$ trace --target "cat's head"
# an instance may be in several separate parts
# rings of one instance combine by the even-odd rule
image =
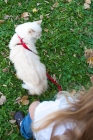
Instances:
[[[18,25],[15,30],[15,31],[19,37],[20,36],[22,38],[23,38],[27,40],[38,40],[36,39],[40,38],[42,30],[41,25],[40,27],[42,20],[38,20],[40,21],[29,22],[22,24]]]

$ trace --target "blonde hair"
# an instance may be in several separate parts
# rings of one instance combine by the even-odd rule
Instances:
[[[70,107],[66,109],[57,111],[50,114],[44,118],[40,122],[39,121],[40,125],[38,128],[34,128],[34,125],[33,127],[33,131],[38,132],[38,131],[43,129],[47,127],[54,122],[59,123],[57,124],[64,122],[66,122],[68,120],[72,120],[76,123],[76,127],[75,128],[71,130],[67,130],[64,134],[59,136],[55,136],[51,137],[51,140],[92,140],[93,138],[93,87],[87,92],[82,97],[82,95],[78,97],[78,101],[73,103],[69,103],[68,101],[68,104],[70,104]],[[73,109],[74,107],[74,111]]]

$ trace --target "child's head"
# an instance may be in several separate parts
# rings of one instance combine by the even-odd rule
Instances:
[[[51,140],[92,140],[93,138],[93,88],[90,89],[90,90],[83,95],[79,96],[78,101],[73,103],[68,102],[69,105],[70,103],[70,107],[66,109],[57,111],[52,113],[44,118],[43,117],[43,122],[46,122],[44,123],[43,124],[41,119],[41,124],[39,128],[35,128],[35,129],[33,128],[34,131],[38,131],[47,127],[52,123],[55,122],[59,124],[62,124],[60,123],[65,122],[69,120],[71,121],[72,120],[75,122],[76,126],[73,130],[68,130],[61,136],[55,136],[51,137]]]

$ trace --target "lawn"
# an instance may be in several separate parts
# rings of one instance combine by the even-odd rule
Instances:
[[[16,98],[26,95],[29,93],[21,87],[22,81],[17,79],[15,70],[12,64],[9,59],[9,50],[8,45],[11,38],[14,33],[15,25],[29,21],[40,20],[38,19],[42,18],[42,28],[43,30],[41,40],[38,40],[36,44],[38,52],[42,62],[46,65],[47,70],[51,76],[55,76],[59,84],[62,85],[62,89],[65,90],[73,89],[78,90],[82,86],[88,88],[91,84],[90,77],[93,73],[93,69],[88,66],[84,53],[85,48],[93,48],[93,3],[91,3],[89,11],[84,9],[84,0],[73,0],[70,3],[65,0],[35,0],[7,0],[9,1],[4,0],[0,0],[0,91],[7,97],[7,101],[4,105],[0,106],[0,140],[25,140],[21,136],[17,127],[16,124],[12,124],[8,121],[12,119],[12,111],[20,110],[24,111],[25,114],[27,114],[29,104],[24,106],[25,105],[15,103]],[[40,96],[29,96],[29,101],[31,102],[37,99],[41,101],[48,100],[53,100],[55,95],[58,91],[57,87],[50,82],[48,82],[49,86],[48,90]],[[22,18],[22,14],[28,11],[29,15],[28,19]]]

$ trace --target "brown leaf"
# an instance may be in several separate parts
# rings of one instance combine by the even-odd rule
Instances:
[[[29,13],[27,12],[25,12],[21,14],[22,19],[23,18],[25,18],[29,17]]]
[[[59,4],[57,1],[56,3],[52,5],[53,8],[58,7],[58,3]]]
[[[89,63],[89,67],[92,68],[93,66],[93,57],[89,57],[87,60],[87,63]]]
[[[43,19],[43,15],[40,15],[40,19],[42,20]]]
[[[22,103],[24,105],[28,105],[29,104],[29,100],[23,100]]]
[[[12,111],[8,114],[13,117],[15,113],[15,111]]]
[[[6,68],[1,71],[5,72],[8,72],[9,70],[10,69]]]
[[[91,76],[90,79],[91,83],[93,83],[93,76]]]
[[[0,99],[0,105],[3,105],[3,102],[1,98]]]
[[[17,121],[15,120],[9,120],[10,123],[13,124]]]
[[[93,64],[93,57],[89,57],[87,60],[87,63],[92,64]]]
[[[50,30],[48,29],[44,29],[45,32],[48,32]]]
[[[4,20],[0,20],[0,24],[5,22],[4,21]]]
[[[71,2],[73,0],[68,0],[68,2]]]
[[[9,15],[5,15],[4,18],[5,20],[10,18],[10,16]]]
[[[93,49],[87,49],[86,47],[85,52],[85,56],[86,58],[93,57]]]
[[[21,4],[22,3],[18,2],[18,6],[21,6]]]
[[[90,5],[88,3],[84,3],[84,9],[88,9],[86,10],[90,9]]]
[[[6,96],[2,95],[1,98],[4,104],[6,101]]]
[[[21,100],[27,100],[28,98],[28,96],[23,96]]]

